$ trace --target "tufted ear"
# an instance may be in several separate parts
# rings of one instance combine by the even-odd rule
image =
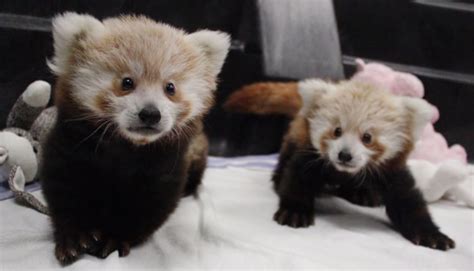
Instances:
[[[418,98],[408,97],[404,96],[399,98],[402,99],[403,104],[408,111],[408,118],[412,125],[412,135],[415,141],[419,139],[423,131],[427,124],[429,124],[431,120],[433,115],[432,106],[426,101],[422,99]]]
[[[8,158],[8,151],[5,147],[1,147],[0,145],[0,165],[4,163]]]
[[[331,84],[319,79],[307,79],[298,83],[298,92],[302,100],[303,105],[299,113],[305,115],[310,112],[312,108],[316,107],[319,100],[327,93],[337,87],[333,84]]]
[[[217,76],[221,69],[228,52],[230,45],[230,37],[228,34],[218,31],[203,30],[193,33],[189,34],[186,38],[194,45],[198,47],[200,51],[204,53],[205,56],[213,76]]]
[[[67,63],[70,57],[72,49],[74,48],[75,43],[82,39],[89,37],[94,33],[97,33],[103,30],[104,26],[99,20],[89,15],[83,14],[79,14],[72,12],[66,12],[53,18],[53,25],[54,55],[52,61],[48,62],[48,65],[56,75],[64,74],[66,69]]]

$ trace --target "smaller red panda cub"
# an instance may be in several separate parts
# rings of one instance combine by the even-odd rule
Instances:
[[[415,244],[442,250],[454,248],[455,244],[449,237],[440,232],[432,220],[425,201],[415,185],[414,180],[406,165],[406,161],[415,141],[430,118],[430,107],[424,100],[414,98],[394,96],[385,91],[347,81],[334,84],[318,80],[309,80],[298,83],[298,90],[302,103],[301,109],[292,122],[283,144],[278,165],[273,176],[274,185],[280,199],[278,209],[273,218],[279,224],[294,227],[307,227],[314,223],[314,198],[326,194],[338,195],[347,198],[357,196],[375,199],[379,198],[385,204],[387,214],[396,229],[406,238]]]
[[[206,30],[190,33],[152,20],[142,16],[122,16],[101,21],[88,15],[65,13],[53,19],[54,56],[50,65],[57,78],[55,89],[55,104],[58,110],[57,121],[44,145],[41,173],[44,195],[50,209],[55,243],[55,255],[61,264],[70,264],[86,253],[104,258],[117,249],[120,256],[127,256],[131,247],[147,240],[167,219],[176,207],[182,195],[195,194],[206,166],[208,146],[202,127],[202,119],[213,104],[217,78],[225,59],[230,44],[228,35],[220,32]]]

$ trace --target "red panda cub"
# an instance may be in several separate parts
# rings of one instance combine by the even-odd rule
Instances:
[[[369,205],[385,204],[387,214],[396,229],[406,238],[416,244],[442,250],[453,248],[456,244],[449,237],[440,232],[432,220],[423,197],[415,186],[414,179],[407,168],[406,160],[423,128],[429,122],[431,109],[427,103],[420,99],[392,95],[385,91],[368,86],[346,81],[335,84],[317,80],[308,80],[297,83],[254,84],[234,93],[229,99],[225,106],[239,111],[263,114],[278,112],[294,117],[282,146],[278,165],[273,176],[275,189],[279,196],[279,207],[273,218],[279,224],[294,227],[307,227],[314,223],[314,198],[326,194],[340,196],[354,202]],[[291,99],[291,102],[284,103],[284,99]]]
[[[71,263],[85,253],[104,258],[117,249],[120,256],[127,256],[131,247],[144,241],[163,224],[176,207],[182,195],[195,193],[206,165],[207,153],[207,140],[203,132],[202,119],[213,103],[213,92],[216,88],[216,78],[224,62],[229,46],[229,36],[223,33],[205,30],[189,34],[183,31],[141,16],[124,16],[100,21],[90,16],[73,13],[65,13],[53,19],[54,56],[49,65],[58,77],[55,90],[55,103],[58,109],[57,122],[45,143],[41,173],[44,194],[50,209],[54,233],[55,255],[61,264]]]

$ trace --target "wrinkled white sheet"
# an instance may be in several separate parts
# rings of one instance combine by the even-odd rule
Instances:
[[[444,232],[457,242],[457,248],[448,252],[442,252],[412,245],[391,228],[382,208],[372,209],[354,206],[340,199],[319,199],[315,226],[304,229],[294,229],[278,225],[271,220],[277,205],[277,198],[273,191],[269,180],[271,173],[270,169],[261,170],[230,167],[207,169],[200,199],[186,198],[182,200],[178,209],[161,229],[146,243],[133,249],[128,257],[119,258],[116,251],[103,261],[87,255],[65,270],[135,270],[152,268],[156,270],[185,269],[262,269],[339,268],[362,269],[384,268],[395,269],[431,268],[474,270],[474,228],[473,221],[474,211],[445,201],[430,205],[435,220]],[[0,270],[60,268],[54,257],[51,229],[47,217],[34,211],[16,204],[11,199],[0,202]]]

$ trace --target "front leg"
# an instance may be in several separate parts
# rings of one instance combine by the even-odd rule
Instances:
[[[78,259],[85,253],[94,248],[99,240],[93,231],[84,230],[79,228],[76,223],[70,223],[71,219],[57,216],[53,216],[53,217],[55,248],[55,256],[61,265],[68,265],[74,262]]]
[[[389,178],[387,188],[384,194],[384,199],[386,206],[386,211],[393,224],[400,232],[403,236],[414,243],[414,244],[441,250],[447,250],[455,247],[455,242],[447,236],[440,232],[438,228],[432,220],[426,204],[419,190],[414,187],[414,179],[407,169],[403,169],[398,172],[393,172]]]
[[[316,176],[312,176],[311,171],[307,167],[313,160],[306,154],[305,156],[297,156],[290,159],[284,169],[280,179],[279,184],[276,188],[280,199],[279,208],[273,218],[278,224],[285,225],[296,228],[303,227],[307,227],[314,224],[314,204],[315,190],[313,180]]]

